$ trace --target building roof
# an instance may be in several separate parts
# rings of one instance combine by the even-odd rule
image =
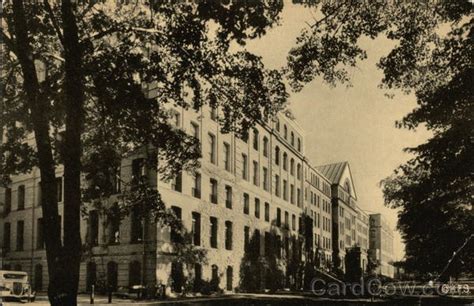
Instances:
[[[336,163],[326,165],[316,166],[316,169],[320,171],[326,178],[330,180],[332,184],[339,184],[340,181],[346,165],[348,165],[348,164],[349,163],[347,161]]]
[[[357,198],[356,192],[349,164],[346,160],[343,162],[335,163],[318,166],[315,168],[332,183],[330,184],[337,184],[343,187],[344,183],[340,181],[342,180],[346,167],[348,171],[348,178],[350,186],[349,190],[347,190],[356,200]]]

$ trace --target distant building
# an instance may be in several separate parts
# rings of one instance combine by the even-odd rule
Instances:
[[[369,255],[377,265],[375,272],[378,274],[394,278],[393,255],[393,232],[389,224],[381,214],[370,214],[370,226],[369,249]]]
[[[332,233],[333,263],[345,272],[345,260],[346,250],[356,247],[360,247],[360,266],[365,272],[367,260],[367,235],[368,219],[366,214],[358,207],[356,194],[350,167],[348,162],[337,163],[319,166],[317,168],[321,173],[331,181],[332,225]]]

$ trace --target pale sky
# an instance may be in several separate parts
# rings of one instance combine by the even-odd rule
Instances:
[[[375,40],[365,39],[360,43],[367,51],[368,59],[359,63],[358,67],[350,70],[353,86],[349,88],[342,84],[332,89],[319,78],[306,85],[301,92],[290,94],[290,108],[306,134],[306,155],[314,165],[318,165],[342,161],[349,161],[358,198],[358,205],[368,212],[381,212],[396,232],[397,215],[395,211],[384,206],[382,191],[378,184],[381,180],[390,175],[397,166],[408,160],[410,156],[401,150],[406,147],[415,146],[425,141],[429,135],[425,130],[410,131],[395,128],[395,121],[401,118],[416,106],[414,97],[398,93],[392,100],[384,96],[385,91],[378,88],[383,73],[375,67],[379,58],[389,52],[394,43],[382,38]],[[282,13],[281,25],[273,28],[262,38],[248,43],[246,48],[262,57],[267,68],[280,68],[285,64],[287,55],[301,29],[313,20],[313,16],[308,8],[285,3],[285,7]],[[394,249],[396,261],[403,258],[404,250],[399,233],[395,232]]]

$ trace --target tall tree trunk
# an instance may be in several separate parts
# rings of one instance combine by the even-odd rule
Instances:
[[[48,294],[51,301],[58,299],[59,294],[57,290],[62,282],[58,264],[62,259],[61,228],[59,218],[57,200],[57,189],[55,177],[55,166],[49,134],[49,124],[47,110],[47,101],[40,99],[39,85],[28,35],[28,31],[25,13],[22,0],[13,0],[13,14],[16,48],[17,54],[21,67],[23,75],[23,86],[26,93],[28,106],[30,110],[37,150],[37,154],[41,178],[43,222],[44,226],[44,236],[47,256],[49,279]]]
[[[55,165],[50,138],[49,116],[46,112],[48,101],[41,100],[40,88],[30,44],[26,17],[22,0],[13,0],[13,6],[15,35],[17,54],[22,69],[24,80],[23,86],[27,96],[28,107],[31,111],[31,119],[34,131],[41,178],[44,229],[49,278],[48,295],[51,305],[76,305],[78,288],[81,251],[80,226],[80,211],[81,195],[80,191],[81,149],[81,141],[83,105],[84,99],[82,73],[82,54],[79,42],[78,31],[72,6],[70,1],[63,0],[61,9],[63,22],[65,58],[65,71],[66,121],[64,160],[64,225],[64,248],[61,242],[61,226],[58,210]]]
[[[67,287],[68,296],[66,301],[68,305],[76,304],[76,299],[78,287],[81,252],[80,221],[81,189],[80,189],[82,145],[81,140],[83,121],[83,114],[84,92],[82,62],[82,52],[79,40],[78,30],[72,4],[70,0],[63,0],[61,8],[64,41],[63,42],[65,53],[65,91],[66,109],[64,159],[64,224],[68,226],[64,226],[64,254],[68,269],[69,275]]]

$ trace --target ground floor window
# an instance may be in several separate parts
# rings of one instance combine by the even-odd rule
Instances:
[[[184,279],[183,266],[181,263],[177,262],[173,262],[171,266],[171,270],[172,288],[173,291],[178,293],[182,291],[182,288],[184,284]]]
[[[34,289],[37,291],[41,291],[43,286],[43,268],[41,264],[37,264],[35,267],[34,274]]]
[[[194,271],[194,291],[197,292],[201,290],[202,284],[202,266],[199,264],[195,264]]]
[[[141,266],[140,262],[136,261],[132,261],[129,265],[129,286],[131,287],[135,285],[140,285],[141,283]]]
[[[117,289],[118,281],[118,266],[116,262],[115,262],[112,261],[107,264],[107,280],[108,288],[114,291]]]
[[[92,287],[92,285],[95,285],[97,278],[97,270],[96,263],[94,262],[89,262],[87,263],[86,272],[86,289],[89,293],[91,291]]]
[[[227,285],[226,287],[228,291],[232,291],[233,287],[233,270],[232,266],[228,266],[227,268],[226,275]]]

